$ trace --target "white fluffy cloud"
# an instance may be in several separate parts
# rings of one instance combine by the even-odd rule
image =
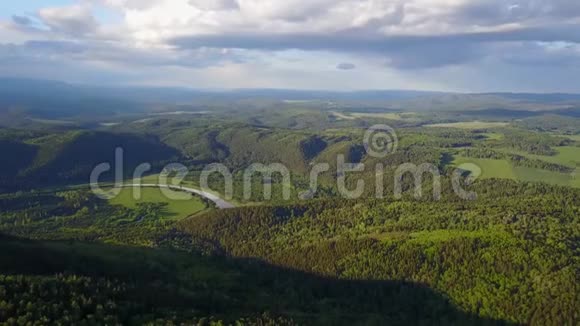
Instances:
[[[365,0],[287,0],[283,1],[249,0],[161,0],[136,6],[133,0],[107,0],[107,4],[123,12],[127,24],[136,38],[142,41],[159,41],[174,36],[239,32],[280,34],[287,33],[314,33],[336,32],[351,29],[365,29],[369,32],[392,33],[426,33],[453,31],[452,27],[442,23],[441,17],[448,14],[464,1],[452,0],[401,0],[387,1]]]
[[[156,1],[114,0],[101,0],[124,13],[127,23],[137,37],[153,40],[186,34],[224,33],[228,32],[283,33],[322,33],[356,29],[388,35],[411,34],[427,35],[487,31],[495,31],[534,24],[543,17],[550,17],[560,23],[564,20],[577,20],[580,6],[576,0],[515,0],[511,1],[499,0],[288,0],[281,1],[265,0],[160,0]]]
[[[185,48],[217,47],[272,51],[292,49],[309,50],[328,50],[365,53],[383,53],[388,60],[398,67],[428,67],[466,62],[478,56],[484,58],[493,47],[488,44],[511,42],[545,42],[547,33],[564,30],[558,41],[576,41],[567,38],[580,24],[580,2],[573,0],[386,0],[289,0],[282,1],[264,0],[167,0],[147,1],[136,7],[133,0],[101,0],[124,14],[126,26],[133,41],[144,46],[167,45]],[[526,31],[537,34],[536,38]]]

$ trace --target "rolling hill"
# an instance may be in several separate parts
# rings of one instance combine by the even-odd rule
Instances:
[[[156,137],[134,134],[121,134],[104,132],[76,130],[78,131],[37,134],[15,140],[9,131],[0,142],[5,153],[10,153],[8,160],[2,160],[3,182],[3,187],[28,186],[51,185],[69,183],[88,183],[91,171],[100,163],[109,163],[114,166],[116,148],[122,148],[124,152],[124,171],[131,174],[135,167],[142,163],[150,163],[158,169],[163,163],[179,160],[181,156],[177,150],[159,141]],[[111,179],[113,174],[109,174],[102,177]]]

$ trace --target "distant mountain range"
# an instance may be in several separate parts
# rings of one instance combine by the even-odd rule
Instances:
[[[564,111],[569,110],[576,111],[580,106],[580,94],[487,93],[471,94],[400,90],[377,90],[341,92],[276,89],[191,89],[183,88],[100,86],[73,84],[56,81],[10,78],[0,78],[0,113],[18,112],[37,117],[52,118],[87,116],[105,116],[169,109],[179,105],[187,105],[196,108],[227,107],[233,105],[238,107],[271,106],[277,103],[296,104],[318,107],[359,107],[408,111],[461,111],[484,110]]]

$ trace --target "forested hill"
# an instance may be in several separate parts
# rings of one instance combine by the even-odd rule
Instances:
[[[35,241],[1,237],[0,274],[0,320],[12,323],[34,321],[73,323],[86,322],[139,325],[155,321],[174,324],[220,320],[228,323],[243,319],[248,324],[268,325],[288,323],[329,325],[492,324],[575,325],[578,319],[579,294],[577,276],[580,272],[578,245],[580,209],[580,189],[496,180],[479,181],[474,189],[480,196],[477,201],[447,200],[415,200],[407,193],[402,200],[376,199],[345,200],[331,199],[305,201],[284,205],[265,205],[202,213],[183,220],[166,219],[162,205],[146,204],[132,209],[111,204],[82,189],[54,193],[37,191],[0,196],[0,232],[14,236],[31,238]]]
[[[0,191],[38,187],[59,184],[88,183],[91,171],[100,163],[107,163],[114,164],[116,149],[123,148],[123,169],[130,174],[140,163],[150,163],[154,167],[179,160],[182,156],[177,150],[159,141],[155,136],[139,134],[113,133],[96,131],[78,130],[58,132],[24,131],[0,130],[0,152],[9,153],[2,161],[0,172]],[[114,175],[110,174],[102,177],[112,179]]]
[[[510,182],[481,184],[479,191],[484,195],[476,202],[416,202],[376,200],[356,201],[320,201],[284,207],[252,207],[197,216],[181,223],[183,230],[191,234],[197,243],[209,244],[214,252],[224,252],[237,257],[256,257],[276,265],[300,270],[327,277],[349,280],[383,280],[422,283],[448,298],[464,311],[484,317],[522,324],[549,325],[574,325],[579,317],[577,307],[580,302],[577,278],[579,274],[578,242],[580,211],[580,192],[574,191],[558,192],[556,188],[530,185],[517,186]]]
[[[196,254],[163,250],[152,250],[91,244],[29,241],[0,235],[0,244],[4,251],[0,258],[0,319],[12,324],[22,324],[35,320],[43,324],[54,323],[74,324],[177,325],[181,324],[204,325],[292,325],[305,324],[346,325],[397,325],[441,323],[449,324],[493,325],[501,322],[464,313],[453,306],[446,297],[421,284],[398,281],[373,281],[339,280],[272,266],[255,260],[220,257],[203,257]]]

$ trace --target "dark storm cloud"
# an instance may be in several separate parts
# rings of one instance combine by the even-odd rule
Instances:
[[[225,53],[215,50],[207,50],[201,51],[189,50],[177,52],[157,52],[149,50],[141,50],[114,43],[95,41],[58,41],[32,40],[19,45],[13,44],[0,44],[0,63],[12,62],[17,61],[21,63],[29,62],[36,62],[45,58],[51,58],[63,61],[111,62],[128,66],[140,67],[149,66],[153,67],[166,66],[194,68],[202,68],[220,65],[225,62],[233,62],[240,63],[244,60],[243,56]]]
[[[566,67],[571,68],[580,67],[580,46],[576,45],[559,46],[554,48],[548,49],[542,45],[530,43],[524,43],[520,44],[511,44],[496,50],[499,52],[503,62],[514,65],[526,67],[543,67],[547,68],[552,67]]]
[[[391,66],[403,69],[426,68],[464,63],[483,58],[495,49],[494,44],[502,43],[541,42],[561,42],[580,43],[579,25],[565,25],[514,29],[498,32],[489,32],[454,34],[448,35],[414,36],[395,35],[397,36],[372,35],[362,36],[350,30],[332,34],[285,34],[281,35],[261,34],[232,34],[179,37],[170,42],[181,49],[191,49],[207,47],[212,48],[234,48],[256,50],[278,51],[295,49],[309,51],[329,51],[366,53],[382,55],[388,58]]]
[[[334,50],[346,52],[374,52],[389,51],[399,47],[407,48],[430,47],[439,44],[443,46],[458,44],[529,41],[554,42],[558,41],[580,43],[579,25],[560,25],[540,28],[521,28],[498,32],[463,33],[446,35],[414,36],[404,35],[386,36],[377,34],[364,36],[347,31],[330,34],[240,34],[198,35],[175,38],[170,43],[181,48],[199,48],[204,47],[279,50],[297,49],[302,50]]]
[[[27,50],[39,52],[52,53],[81,53],[87,50],[87,47],[79,43],[74,42],[62,41],[33,41],[35,40],[26,42],[22,48]]]
[[[356,68],[356,65],[355,65],[351,63],[341,63],[337,65],[336,68],[340,70],[352,70]]]

